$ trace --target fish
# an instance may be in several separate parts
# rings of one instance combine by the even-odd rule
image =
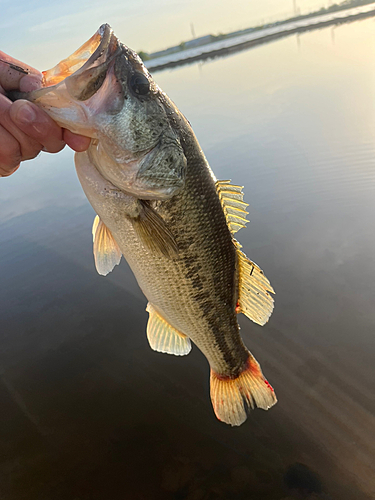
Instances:
[[[92,138],[88,151],[75,153],[76,171],[84,192],[97,215],[92,226],[94,260],[98,273],[105,276],[125,257],[148,301],[146,309],[149,315],[146,332],[150,347],[155,351],[180,356],[188,355],[193,342],[207,358],[210,368],[210,395],[215,415],[221,421],[233,426],[239,426],[245,421],[250,410],[257,407],[267,410],[277,402],[275,391],[263,375],[261,367],[242,340],[237,317],[241,312],[258,325],[265,325],[274,309],[273,288],[261,268],[245,256],[233,234],[246,226],[248,204],[243,201],[242,186],[232,184],[230,180],[217,180],[207,161],[189,122],[164,92],[160,89],[136,52],[121,43],[108,24],[103,24],[91,38],[68,58],[43,73],[43,87],[26,94],[18,93],[14,98],[25,98],[42,108],[62,127]]]

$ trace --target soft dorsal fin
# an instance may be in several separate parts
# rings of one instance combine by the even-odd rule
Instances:
[[[109,229],[105,225],[98,216],[96,216],[92,227],[93,241],[93,250],[96,268],[98,273],[104,276],[111,272],[115,266],[119,264],[122,256],[121,252]]]
[[[239,229],[246,227],[247,220],[246,217],[248,213],[245,208],[249,205],[243,201],[243,197],[242,186],[231,185],[230,180],[216,181],[216,187],[227,222],[227,224],[232,234],[236,233]]]
[[[263,326],[268,320],[274,308],[274,302],[272,297],[268,292],[275,293],[270,283],[260,268],[254,263],[248,259],[244,253],[240,250],[241,246],[234,238],[233,242],[236,246],[238,258],[238,271],[239,287],[238,312],[241,312],[254,322]],[[229,180],[216,181],[216,187],[227,222],[228,227],[232,234],[245,226],[247,222],[246,216],[248,213],[246,210],[248,204],[243,201],[243,197],[242,186],[232,185]]]
[[[274,308],[274,301],[272,297],[268,292],[275,293],[269,281],[265,276],[263,272],[254,262],[250,261],[244,253],[237,248],[238,261],[239,295],[238,304],[239,308],[238,312],[242,312],[250,319],[256,323],[263,326],[268,320]]]
[[[154,308],[149,302],[146,309],[149,314],[149,319],[147,325],[147,337],[151,348],[156,351],[180,356],[187,355],[191,349],[191,343],[189,337],[180,332],[170,325]]]

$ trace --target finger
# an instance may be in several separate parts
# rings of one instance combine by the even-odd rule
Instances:
[[[28,160],[36,157],[44,147],[41,142],[26,134],[19,128],[15,124],[11,118],[10,113],[12,109],[13,105],[10,101],[2,96],[0,96],[0,125],[10,133],[14,139],[18,142],[21,153],[21,160]]]
[[[19,90],[22,92],[30,92],[34,90],[36,90],[42,87],[42,76],[41,74],[39,75],[24,75],[19,81]]]
[[[22,155],[19,143],[9,132],[0,126],[0,145],[1,143],[0,152],[0,176],[7,176],[12,174],[18,167],[22,159]]]
[[[77,152],[82,152],[88,149],[89,146],[91,141],[91,138],[75,134],[70,131],[66,129],[63,129],[63,136],[64,140],[68,146],[72,149]]]
[[[37,89],[41,88],[42,82],[41,77],[40,77],[36,75],[25,75],[20,79],[19,84],[19,90],[23,92],[30,92]],[[0,85],[0,94],[6,95],[6,92],[4,88]],[[1,76],[0,78],[0,82],[1,84]]]
[[[52,153],[55,153],[63,149],[65,145],[62,134],[62,130],[44,111],[28,101],[22,100],[18,100],[12,104],[9,110],[9,114],[13,124],[27,136],[32,139],[43,145],[45,150]]]
[[[1,87],[5,90],[11,90],[18,89],[22,91],[30,91],[41,87],[42,77],[42,73],[35,69],[23,63],[0,51],[0,57],[4,62],[0,61],[0,81]],[[27,75],[15,69],[7,63],[17,66],[26,70],[29,74]]]
[[[39,153],[43,147],[41,143],[34,139],[28,136],[15,125],[10,116],[10,111],[12,107],[12,103],[3,96],[0,96],[0,124],[18,143],[20,151],[21,160],[25,160],[35,158]],[[0,148],[3,149],[3,144],[1,144]]]
[[[10,171],[9,168],[5,174],[2,174],[1,171],[1,164],[0,167],[0,177],[7,177],[11,175],[17,171],[19,169],[20,165],[19,163],[14,169]]]

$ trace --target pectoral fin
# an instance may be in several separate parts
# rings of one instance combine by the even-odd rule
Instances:
[[[161,254],[167,257],[172,258],[178,254],[178,249],[177,244],[171,232],[162,218],[151,208],[147,202],[141,200],[142,208],[140,214],[134,221],[134,227],[138,235],[146,246],[153,252],[157,254]]]
[[[115,266],[119,264],[122,256],[121,252],[109,229],[105,225],[98,216],[96,216],[92,227],[93,241],[93,250],[96,268],[98,273],[104,276],[111,272]]]
[[[275,293],[270,283],[260,268],[253,262],[249,260],[243,252],[237,249],[238,259],[239,285],[239,300],[238,298],[239,311],[246,315],[250,319],[256,323],[263,326],[268,320],[274,308],[274,301],[272,297],[268,292]]]
[[[171,326],[154,308],[149,302],[146,309],[149,314],[149,318],[147,326],[147,336],[151,348],[156,351],[180,356],[187,355],[191,349],[191,343],[188,337]]]

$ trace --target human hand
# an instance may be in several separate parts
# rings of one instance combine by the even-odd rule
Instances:
[[[37,70],[32,68],[0,51],[0,177],[9,176],[17,170],[21,161],[35,158],[42,150],[52,153],[56,153],[62,150],[66,144],[76,151],[85,151],[91,142],[89,138],[75,134],[58,126],[44,111],[34,104],[24,100],[19,100],[13,103],[5,96],[6,91],[15,90],[26,92],[40,88],[42,80],[42,74]],[[13,68],[6,62],[28,70],[29,74],[25,74]]]

